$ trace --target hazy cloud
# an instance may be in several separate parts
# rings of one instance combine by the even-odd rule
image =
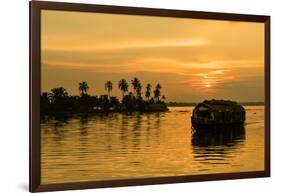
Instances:
[[[161,82],[167,101],[198,101],[207,98],[227,98],[242,101],[262,101],[264,96],[263,70],[264,62],[264,25],[259,23],[218,21],[212,20],[190,19],[143,16],[136,16],[59,11],[42,10],[41,38],[42,86],[43,91],[58,86],[63,86],[72,94],[78,94],[77,86],[80,81],[89,81],[91,94],[104,94],[104,81],[111,80],[114,84],[113,93],[119,96],[121,92],[117,89],[117,82],[122,78],[129,80],[136,76],[140,78],[143,84]]]

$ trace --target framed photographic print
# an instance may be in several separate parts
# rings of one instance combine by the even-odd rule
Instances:
[[[270,177],[270,16],[158,9],[50,2],[30,1],[30,192],[140,185],[245,178]]]

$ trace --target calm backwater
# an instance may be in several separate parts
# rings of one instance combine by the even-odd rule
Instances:
[[[264,170],[264,106],[246,106],[246,120],[245,129],[241,128],[235,131],[212,134],[200,134],[192,132],[190,118],[193,107],[169,107],[169,112],[153,113],[135,113],[131,114],[113,113],[107,115],[75,116],[56,119],[48,118],[41,121],[41,179],[43,184],[67,182],[107,180],[112,179],[120,179],[186,175],[251,171]]]

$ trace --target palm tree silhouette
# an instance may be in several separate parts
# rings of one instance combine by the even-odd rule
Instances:
[[[53,100],[55,100],[59,98],[62,98],[68,95],[68,93],[67,93],[65,88],[61,87],[59,87],[51,89],[51,93],[52,91],[51,96]]]
[[[152,85],[148,83],[146,86],[145,98],[146,97],[149,101],[149,99],[151,95],[151,89]]]
[[[141,86],[140,87],[140,82],[138,78],[135,77],[132,81],[131,79],[131,83],[133,87],[135,95],[137,92],[137,88],[138,90]]]
[[[59,87],[51,89],[51,102],[55,110],[62,111],[60,110],[65,110],[67,107],[67,103],[68,93],[67,93],[65,88],[61,87]]]
[[[73,96],[69,95],[64,87],[58,87],[51,89],[51,93],[43,92],[40,96],[40,100],[42,116],[45,113],[68,112],[79,112],[84,113],[102,111],[112,112],[133,111],[145,112],[146,111],[161,111],[168,110],[164,101],[167,98],[161,94],[162,87],[158,82],[152,94],[152,86],[150,83],[146,84],[145,88],[145,92],[146,102],[142,97],[142,85],[140,81],[137,77],[134,77],[131,83],[133,87],[134,93],[130,92],[127,95],[129,85],[125,79],[121,79],[118,83],[118,88],[122,91],[123,95],[122,101],[120,102],[116,96],[110,96],[111,92],[113,89],[113,84],[111,81],[107,81],[104,86],[108,94],[102,95],[100,97],[96,96],[92,96],[87,93],[89,87],[86,81],[79,82],[78,86],[80,96]],[[154,108],[153,105],[156,104],[161,107]]]
[[[79,90],[81,94],[82,95],[87,94],[87,89],[88,91],[89,87],[87,83],[88,82],[82,81],[84,82],[80,82],[79,85]]]
[[[109,98],[110,96],[110,92],[112,91],[113,87],[113,85],[111,81],[107,81],[105,84],[105,89],[108,93]]]
[[[161,95],[161,91],[160,91],[162,87],[159,83],[158,83],[155,88],[154,92],[154,96],[159,102],[159,98]]]
[[[128,90],[128,84],[126,80],[125,79],[121,79],[118,84],[118,86],[122,92],[123,95],[123,99],[125,94]]]
[[[140,100],[141,96],[141,91],[142,87],[141,83],[139,83],[136,89],[137,96]]]

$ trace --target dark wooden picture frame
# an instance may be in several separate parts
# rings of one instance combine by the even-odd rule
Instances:
[[[207,12],[191,11],[176,10],[145,8],[140,8],[112,6],[67,3],[31,1],[30,5],[30,90],[30,167],[30,192],[65,190],[79,189],[128,186],[157,184],[190,182],[201,181],[222,180],[247,178],[270,177],[270,16],[252,15]],[[89,182],[57,183],[59,184],[41,184],[40,177],[40,121],[40,93],[41,89],[40,82],[41,74],[40,57],[40,12],[42,9],[55,10],[62,10],[84,12],[106,13],[136,15],[165,17],[186,18],[208,19],[217,20],[240,21],[265,23],[265,29],[264,60],[265,102],[265,150],[264,171],[215,174],[209,174],[185,176],[161,177],[138,179],[112,180]]]

